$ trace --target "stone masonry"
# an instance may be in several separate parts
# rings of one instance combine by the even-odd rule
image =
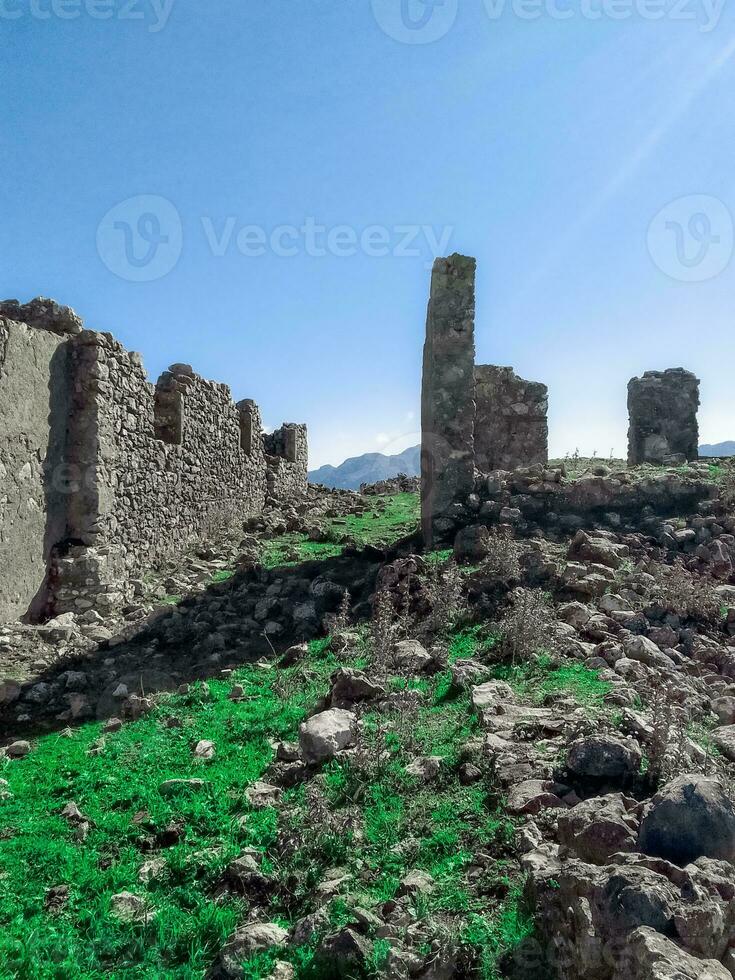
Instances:
[[[476,470],[512,469],[547,461],[547,390],[544,385],[523,380],[509,368],[487,365],[475,366],[474,325],[475,302],[474,287],[476,260],[456,254],[436,260],[433,268],[424,347],[422,395],[422,533],[427,547],[450,531],[463,512],[464,502],[472,493]]]
[[[475,394],[476,408],[474,434],[476,469],[486,473],[495,470],[512,470],[537,463],[545,465],[548,460],[548,389],[544,384],[523,380],[511,368],[491,365],[477,365],[475,369]]]
[[[131,579],[165,558],[175,557],[193,544],[239,529],[244,519],[260,512],[268,499],[275,502],[296,497],[306,492],[307,452],[306,426],[288,423],[271,435],[263,435],[259,410],[251,399],[234,404],[227,386],[200,378],[189,365],[175,364],[153,385],[148,382],[140,356],[127,350],[109,334],[86,330],[74,312],[48,300],[35,300],[23,306],[12,300],[0,305],[0,563],[0,621],[23,616],[34,618],[106,605],[124,599]]]
[[[474,480],[474,367],[475,259],[454,254],[448,258],[437,259],[433,266],[423,359],[421,476],[422,498],[422,531],[427,546],[431,546],[437,521],[441,522],[454,501],[471,492]]]
[[[660,464],[669,461],[670,457],[681,457],[682,462],[697,459],[699,438],[697,416],[699,405],[699,381],[692,373],[680,368],[663,371],[648,371],[628,383],[629,434],[628,464],[633,465],[644,463]]]

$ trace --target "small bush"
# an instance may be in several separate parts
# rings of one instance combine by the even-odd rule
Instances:
[[[549,595],[539,590],[519,588],[511,592],[511,606],[500,621],[500,651],[504,658],[515,662],[521,659],[526,660],[543,651],[550,653],[554,652],[557,646],[554,628],[554,618]]]

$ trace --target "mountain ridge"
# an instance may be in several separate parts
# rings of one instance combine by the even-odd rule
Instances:
[[[416,445],[394,455],[387,455],[377,452],[351,457],[336,467],[328,464],[309,472],[307,477],[311,483],[319,483],[332,488],[358,490],[361,484],[365,483],[369,484],[394,477],[401,473],[410,476],[417,476],[420,472],[420,446]]]

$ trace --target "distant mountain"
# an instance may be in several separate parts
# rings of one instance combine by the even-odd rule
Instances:
[[[308,473],[309,481],[335,488],[356,490],[364,483],[370,484],[396,476],[400,473],[410,476],[420,476],[420,446],[413,446],[399,454],[390,456],[379,453],[369,453],[348,459],[338,466],[325,465]],[[704,444],[699,447],[700,456],[706,457],[735,456],[735,441],[726,441],[715,444]]]
[[[735,455],[735,441],[725,441],[717,444],[705,444],[699,446],[699,450],[700,456],[707,457],[732,456]]]
[[[389,456],[379,453],[369,453],[348,459],[338,466],[326,465],[308,473],[309,482],[322,484],[333,488],[357,490],[363,482],[369,484],[396,476],[400,473],[410,476],[418,476],[420,472],[420,445],[406,449],[400,454]]]

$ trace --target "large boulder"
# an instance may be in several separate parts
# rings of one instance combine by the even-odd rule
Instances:
[[[354,744],[356,735],[357,718],[352,712],[337,708],[315,714],[300,726],[299,743],[304,761],[308,763],[318,763],[332,758],[340,751]]]
[[[385,693],[385,688],[371,681],[363,671],[347,667],[340,667],[331,675],[331,707],[336,708],[345,708],[357,702],[374,698]]]
[[[636,801],[628,799],[621,794],[611,794],[606,796],[591,798],[580,803],[571,810],[561,815],[558,822],[558,839],[563,848],[574,856],[594,864],[605,864],[613,853],[636,851],[638,823],[636,815]]]
[[[276,923],[262,923],[254,922],[237,929],[227,942],[220,955],[220,963],[221,971],[226,977],[237,978],[245,977],[245,973],[242,965],[243,961],[253,954],[274,948],[282,948],[286,943],[288,936],[288,932]]]
[[[482,525],[473,525],[461,529],[456,535],[453,548],[455,560],[459,563],[478,563],[483,561],[488,555],[490,544],[490,534],[488,528]]]
[[[731,974],[721,963],[713,959],[703,960],[690,955],[669,939],[649,927],[644,926],[635,930],[628,936],[618,968],[612,980],[732,980]]]
[[[720,752],[731,762],[735,762],[735,724],[720,727],[714,730],[711,737],[713,743]]]
[[[719,780],[695,774],[681,776],[664,786],[645,809],[640,829],[639,840],[641,850],[647,854],[663,858],[679,865],[686,865],[703,856],[735,862],[735,807]]]
[[[640,747],[632,740],[606,735],[581,737],[569,745],[567,752],[567,766],[572,773],[579,777],[611,782],[620,782],[632,778],[639,772],[642,759]]]
[[[568,553],[569,559],[589,562],[606,566],[613,569],[618,569],[622,564],[629,551],[627,547],[602,536],[593,536],[580,529],[572,540]]]

